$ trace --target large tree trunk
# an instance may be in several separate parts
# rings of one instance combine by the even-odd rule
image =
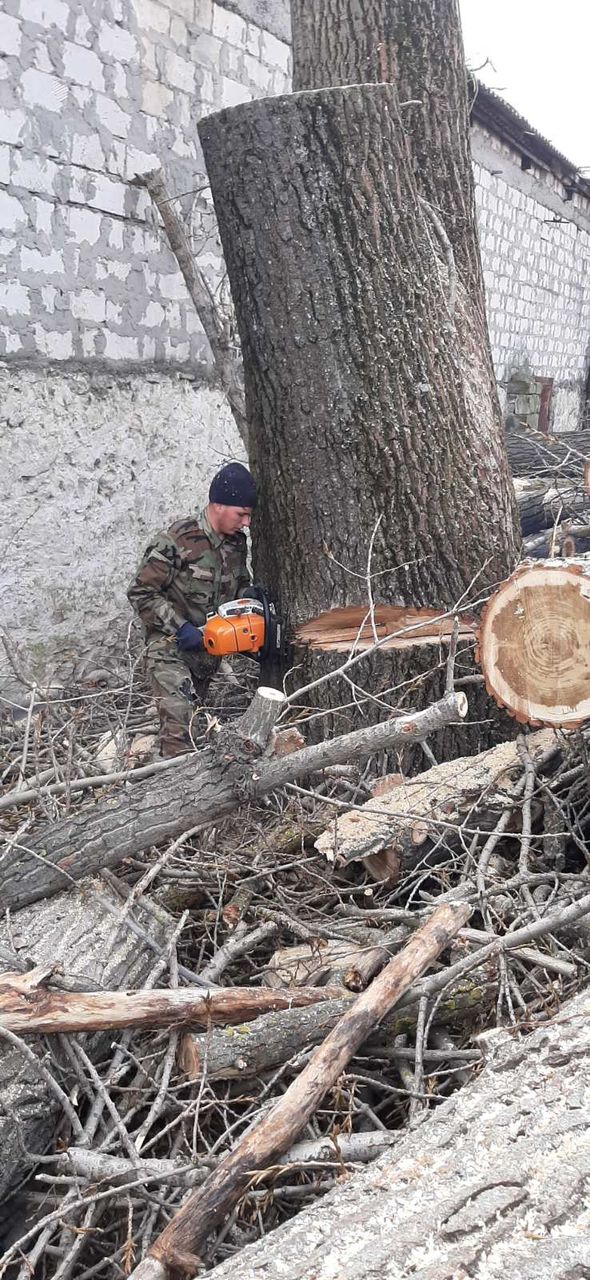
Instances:
[[[102,885],[90,884],[84,893],[76,889],[25,909],[10,917],[8,911],[0,929],[0,971],[11,970],[19,962],[57,968],[61,985],[70,988],[116,990],[122,986],[142,985],[154,961],[154,951],[125,924],[117,930],[116,916],[120,913],[121,903]],[[6,1196],[35,1160],[27,1153],[42,1153],[52,1140],[60,1120],[60,1104],[38,1071],[17,1048],[0,1040],[0,1201]],[[137,904],[134,916],[158,945],[164,945],[172,922],[160,908],[161,922]],[[68,1061],[64,1058],[62,1085],[66,1090],[75,1082]],[[41,1058],[44,1044],[40,1037],[30,1042]]]
[[[292,626],[342,604],[368,605],[368,568],[374,597],[386,603],[453,609],[477,576],[477,590],[509,573],[515,555],[514,500],[497,426],[474,414],[459,359],[448,267],[443,252],[438,256],[432,222],[419,197],[393,86],[384,84],[334,89],[252,103],[204,120],[200,127],[239,323],[244,359],[252,463],[260,481],[261,499],[255,534],[258,575],[270,585]],[[377,654],[363,665],[362,683],[374,693],[387,690],[409,674],[408,660]],[[429,670],[439,659],[427,648],[411,659],[412,676]],[[343,686],[330,685],[313,699],[323,707],[340,705]],[[324,654],[297,674],[330,670],[335,662]]]
[[[315,1206],[239,1254],[239,1280],[255,1280],[262,1275],[290,1280],[312,1275],[320,1280],[336,1275],[355,1280],[401,1280],[411,1274],[423,1280],[446,1280],[468,1274],[474,1280],[571,1280],[588,1274],[589,1252],[585,1190],[590,1164],[587,1111],[584,1107],[590,1037],[590,995],[588,991],[567,1004],[550,1022],[517,1040],[512,1030],[488,1032],[483,1038],[490,1059],[482,1074],[437,1110],[417,1131],[409,1131],[393,1150],[368,1170],[343,1182]],[[210,1271],[210,1280],[232,1280],[236,1273],[235,1257]]]
[[[293,55],[293,90],[298,91],[334,86],[387,81],[395,84],[403,122],[409,138],[414,173],[420,194],[432,204],[441,219],[452,248],[458,275],[483,314],[483,289],[474,202],[474,185],[469,140],[468,88],[457,0],[291,0]]]

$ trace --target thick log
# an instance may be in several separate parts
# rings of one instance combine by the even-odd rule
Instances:
[[[113,911],[117,914],[122,904],[102,886],[91,884],[85,893],[75,890],[25,909],[0,923],[0,970],[5,971],[19,962],[40,965],[47,973],[57,966],[63,975],[58,980],[62,985],[92,987],[114,991],[122,984],[142,984],[154,962],[153,950],[124,925],[117,934]],[[53,1137],[60,1115],[59,1103],[35,1068],[24,1060],[19,1050],[0,1041],[0,1199],[5,1197],[34,1161],[27,1158],[27,1152],[42,1153]],[[137,904],[135,917],[159,946],[163,946],[172,926],[169,917],[161,910],[161,924]],[[60,1001],[67,998],[66,992],[53,992],[53,999]],[[104,906],[104,899],[109,900],[111,911]]]
[[[535,476],[569,478],[583,481],[585,470],[590,454],[590,431],[567,433],[557,437],[534,431],[522,426],[514,416],[510,415],[506,423],[505,437],[508,460],[514,477],[531,477]]]
[[[440,847],[441,832],[445,835],[444,845],[438,856],[447,860],[450,847],[461,838],[460,828],[467,815],[473,814],[472,825],[484,830],[497,822],[499,813],[516,795],[522,767],[516,742],[505,742],[476,757],[467,757],[434,766],[416,777],[404,779],[387,794],[373,798],[351,811],[336,815],[324,832],[316,839],[315,846],[328,860],[346,863],[374,856],[386,849],[399,860],[401,873],[428,862],[429,849]],[[537,763],[555,741],[553,730],[545,729],[530,738],[528,744],[532,759]]]
[[[305,1049],[321,1042],[350,1007],[352,997],[323,1002],[306,1008],[285,1010],[275,1014],[265,1014],[246,1025],[230,1029],[215,1029],[208,1034],[184,1034],[179,1047],[179,1064],[191,1080],[198,1080],[205,1073],[207,1079],[251,1078],[276,1069]],[[434,1024],[447,1027],[463,1035],[468,1027],[482,1025],[495,999],[496,985],[495,977],[491,970],[483,976],[468,977],[452,985],[438,1004],[435,1011]],[[418,998],[412,1002],[409,997],[383,1020],[378,1031],[368,1042],[377,1051],[382,1044],[392,1045],[396,1036],[415,1033]]]
[[[588,494],[580,476],[577,481],[562,481],[556,486],[553,480],[529,478],[516,478],[514,482],[522,533],[527,536],[554,526],[556,521],[571,520],[575,515],[582,521],[588,509]]]
[[[283,991],[254,988],[216,988],[210,991],[196,993],[193,989],[80,993],[51,992],[32,985],[26,980],[17,983],[17,975],[5,974],[0,980],[0,1027],[21,1034],[48,1034],[150,1027],[226,1025],[254,1019],[262,1012],[316,1003],[339,993],[335,987],[309,988],[300,987]]]
[[[63,890],[65,886],[104,867],[117,867],[127,856],[150,848],[167,839],[173,839],[198,824],[206,825],[235,810],[243,800],[245,790],[255,798],[277,789],[286,783],[337,762],[365,759],[374,752],[419,742],[446,725],[460,722],[467,713],[467,698],[461,693],[448,694],[421,712],[397,718],[276,759],[262,757],[254,761],[249,776],[243,767],[237,772],[234,760],[221,759],[210,749],[185,757],[173,768],[108,797],[86,810],[27,835],[27,848],[0,864],[0,900],[4,908],[15,908]],[[250,787],[244,787],[244,779],[249,777]]]
[[[234,1205],[249,1185],[254,1173],[269,1166],[289,1148],[328,1090],[335,1082],[360,1045],[413,983],[446,948],[471,913],[463,904],[438,908],[429,920],[347,1011],[300,1075],[261,1123],[243,1137],[212,1174],[199,1192],[193,1194],[174,1217],[149,1252],[170,1273],[178,1271],[183,1275],[192,1276],[198,1266],[199,1252],[212,1229]],[[141,1264],[132,1275],[141,1280]]]
[[[488,691],[497,703],[508,711],[518,722],[573,729],[581,726],[590,716],[590,562],[582,560],[526,562],[496,591],[483,610],[478,640],[478,656]]]
[[[479,1039],[488,1061],[481,1074],[433,1112],[417,1130],[407,1132],[393,1150],[372,1167],[344,1181],[318,1203],[240,1254],[240,1280],[259,1280],[263,1276],[292,1280],[346,1276],[346,1280],[404,1280],[410,1274],[422,1280],[445,1280],[467,1274],[475,1280],[569,1280],[587,1275],[589,1262],[586,1189],[590,1163],[588,1111],[585,1105],[590,1037],[590,990],[585,990],[540,1027],[517,1038],[514,1029],[488,1031]],[[210,1280],[235,1280],[236,1262],[234,1257],[209,1272]]]

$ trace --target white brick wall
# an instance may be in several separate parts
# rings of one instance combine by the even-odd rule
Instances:
[[[495,367],[501,390],[516,370],[528,370],[531,374],[554,379],[551,426],[558,432],[579,426],[590,352],[590,201],[586,210],[578,197],[577,209],[580,225],[569,219],[573,210],[557,180],[538,170],[520,171],[520,157],[478,125],[474,128],[476,199],[490,336]],[[545,203],[555,193],[560,203]],[[518,189],[517,183],[536,193]]]
[[[197,192],[206,181],[196,128],[202,114],[286,87],[289,47],[251,20],[256,0],[247,0],[249,19],[213,0],[68,0],[9,0],[10,14],[0,13],[0,172],[0,257],[8,279],[20,280],[21,288],[4,290],[0,307],[0,356],[41,356],[57,359],[97,357],[118,362],[153,360],[187,363],[210,361],[209,349],[164,236],[155,226],[157,219],[147,193],[131,185],[133,176],[163,164],[171,192]],[[69,302],[58,310],[47,305],[39,290],[43,283]],[[188,194],[179,207],[189,221],[196,197]],[[69,330],[52,336],[58,318]],[[285,10],[288,0],[276,0]]]

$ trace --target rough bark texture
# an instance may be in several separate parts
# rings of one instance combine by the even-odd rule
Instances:
[[[255,530],[257,575],[268,584],[292,627],[338,605],[367,605],[369,551],[375,598],[385,603],[452,609],[478,574],[478,588],[507,575],[515,560],[514,499],[497,424],[476,413],[459,357],[448,266],[418,192],[392,85],[380,84],[327,90],[252,103],[207,119],[200,127],[241,333],[253,467],[260,481],[261,499]],[[380,693],[408,675],[408,661],[378,654],[363,664],[361,683]],[[430,669],[439,656],[425,650],[413,660],[412,675]],[[342,687],[322,693],[323,706],[341,702]],[[329,670],[334,661],[322,656],[315,670]]]
[[[57,892],[102,868],[119,866],[125,857],[182,834],[200,823],[204,825],[236,809],[247,797],[263,795],[296,778],[345,760],[365,759],[374,752],[419,741],[464,717],[466,709],[465,694],[450,694],[418,714],[399,718],[275,759],[255,759],[237,771],[231,758],[223,762],[209,749],[189,756],[169,771],[131,786],[75,815],[42,827],[27,837],[26,848],[0,864],[0,900],[4,909],[15,909]],[[234,722],[231,735],[234,742],[239,734],[239,722]]]
[[[61,983],[73,989],[98,987],[114,990],[118,987],[143,983],[154,961],[153,951],[125,925],[117,931],[115,918],[102,902],[107,898],[118,914],[122,904],[103,887],[92,884],[83,892],[74,890],[5,918],[0,928],[2,951],[0,970],[5,971],[15,967],[9,958],[12,951],[25,965],[59,965]],[[26,1152],[42,1153],[54,1135],[60,1116],[59,1104],[31,1065],[25,1062],[17,1049],[0,1043],[0,1199],[12,1191],[31,1163]],[[156,942],[165,943],[167,915],[161,911],[162,922],[159,926],[152,913],[145,919],[140,905],[134,910],[138,921],[146,927]],[[39,1039],[28,1043],[42,1051],[44,1043]]]
[[[457,0],[291,0],[293,52],[293,85],[294,91],[389,80],[396,86],[404,126],[408,134],[414,170],[420,194],[429,201],[441,217],[453,251],[458,274],[483,310],[483,289],[475,220],[474,187],[469,141],[468,88]]]
[[[182,1038],[179,1056],[181,1067],[191,1079],[199,1079],[206,1061],[206,1079],[237,1078],[247,1079],[277,1068],[307,1047],[321,1042],[350,1006],[350,999],[331,999],[311,1007],[264,1015],[243,1026],[216,1030],[206,1035],[187,1034]],[[495,998],[496,989],[495,974],[481,970],[475,978],[467,977],[449,989],[436,1007],[434,1023],[464,1034],[470,1025],[481,1025]],[[378,1057],[378,1049],[383,1045],[392,1045],[396,1036],[415,1033],[418,997],[410,996],[384,1019],[377,1033],[368,1043]]]
[[[410,1274],[418,1280],[450,1280],[466,1275],[475,1280],[582,1280],[590,1268],[586,1189],[590,1172],[587,1063],[590,1050],[590,994],[588,990],[564,1006],[551,1022],[516,1040],[512,1031],[489,1032],[483,1038],[490,1060],[481,1075],[444,1104],[416,1131],[407,1133],[395,1149],[295,1219],[240,1254],[240,1280],[330,1280],[339,1275],[351,1280],[402,1280]],[[234,1258],[209,1272],[211,1280],[234,1280]]]
[[[527,429],[518,423],[514,416],[507,419],[505,439],[508,459],[512,473],[515,477],[540,475],[551,476],[557,474],[582,481],[590,450],[590,431],[584,431],[568,433],[556,438]]]

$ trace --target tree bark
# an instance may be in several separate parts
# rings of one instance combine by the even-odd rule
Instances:
[[[105,897],[118,912],[122,904],[103,887],[91,885],[85,894],[75,890],[26,909],[9,918],[8,911],[0,926],[2,949],[1,971],[10,968],[10,955],[15,947],[14,959],[50,968],[58,966],[64,975],[62,984],[90,988],[94,985],[114,991],[121,985],[143,983],[155,958],[150,947],[124,926],[113,941],[114,916],[104,905]],[[0,1042],[0,1200],[6,1196],[35,1160],[26,1153],[42,1153],[52,1138],[60,1118],[59,1103],[35,1068],[25,1060],[17,1048]],[[157,943],[164,945],[169,917],[163,912],[159,926],[152,913],[145,916],[139,903],[135,913]],[[38,1053],[43,1047],[43,1042],[36,1041],[31,1045]],[[62,991],[56,998],[60,1000],[68,998]]]
[[[474,1280],[571,1280],[586,1273],[589,1259],[585,1191],[590,1163],[587,1114],[584,1105],[590,1037],[590,994],[588,990],[567,1003],[549,1022],[517,1039],[513,1029],[486,1032],[480,1039],[488,1063],[479,1076],[437,1109],[418,1130],[409,1131],[379,1164],[344,1181],[317,1204],[239,1255],[240,1280],[280,1275],[282,1280],[299,1280],[303,1276],[346,1276],[347,1280],[404,1280],[410,1273],[424,1280],[447,1280],[467,1273]],[[237,1261],[233,1258],[210,1271],[210,1280],[234,1280]]]
[[[468,757],[436,765],[414,778],[405,779],[388,794],[370,799],[352,811],[336,815],[315,842],[315,847],[330,861],[345,863],[372,857],[386,849],[398,856],[401,875],[416,867],[432,865],[436,859],[447,861],[450,849],[460,846],[466,839],[463,823],[468,822],[470,839],[474,827],[483,833],[494,828],[503,809],[509,809],[512,799],[517,805],[522,792],[520,786],[523,770],[517,742],[502,743],[477,757]],[[538,769],[544,753],[555,745],[554,733],[546,728],[528,739],[529,754]]]
[[[581,483],[585,476],[590,450],[590,431],[568,433],[558,437],[550,436],[525,428],[511,415],[507,421],[505,437],[508,460],[513,476],[554,478],[556,475],[577,480]]]
[[[590,567],[584,559],[525,562],[494,594],[483,611],[479,637],[479,658],[489,694],[521,723],[571,729],[578,728],[590,718],[590,690],[588,678],[588,654],[590,646]]]
[[[321,1042],[350,1006],[352,997],[339,999],[329,999],[317,1005],[262,1015],[246,1025],[229,1032],[213,1030],[209,1035],[188,1033],[183,1036],[179,1050],[180,1065],[191,1079],[198,1080],[204,1073],[208,1080],[236,1078],[247,1079],[274,1070],[305,1048]],[[436,1007],[434,1023],[465,1033],[468,1027],[482,1024],[495,999],[496,983],[491,971],[486,979],[468,977],[450,987]],[[369,1041],[378,1057],[378,1044],[392,1045],[396,1036],[415,1033],[418,1002],[406,1001],[385,1018],[374,1038]]]
[[[149,1253],[170,1272],[191,1276],[199,1264],[198,1254],[211,1230],[233,1206],[249,1185],[254,1173],[269,1166],[289,1148],[330,1087],[334,1084],[356,1050],[417,978],[448,945],[471,912],[464,904],[439,907],[429,920],[347,1011],[300,1075],[261,1123],[243,1137],[212,1174],[201,1190],[189,1198],[151,1248]],[[143,1267],[141,1263],[133,1274],[141,1280]]]
[[[257,575],[269,585],[292,629],[333,606],[368,605],[370,590],[381,603],[452,610],[477,578],[477,589],[506,576],[515,560],[514,499],[497,423],[475,412],[461,366],[446,260],[419,195],[392,84],[379,84],[327,90],[251,103],[202,121],[200,128],[241,333],[253,468],[260,481],[261,498],[254,531]],[[376,654],[363,665],[363,682],[373,693],[386,691],[409,673],[408,657]],[[338,706],[343,689],[329,685],[313,695],[318,706]],[[412,673],[425,673],[438,661],[431,649],[412,656]],[[316,658],[313,672],[333,669],[333,659]],[[368,717],[382,714],[382,704],[363,706]],[[304,662],[297,675],[300,685],[309,668]]]
[[[235,810],[244,799],[262,796],[297,778],[348,759],[365,759],[376,751],[419,741],[466,716],[467,700],[463,693],[447,694],[439,702],[414,715],[400,717],[276,759],[262,757],[236,770],[234,758],[221,759],[210,749],[189,756],[168,771],[134,785],[74,816],[50,824],[27,836],[27,848],[0,864],[0,899],[4,909],[14,909],[60,891],[72,883],[105,867],[117,867],[124,858],[182,834],[199,823],[204,826]],[[239,737],[239,722],[232,723],[232,743]]]

